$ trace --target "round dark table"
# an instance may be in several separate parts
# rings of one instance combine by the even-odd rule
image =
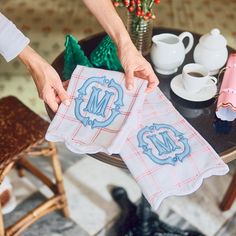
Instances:
[[[193,33],[194,39],[194,45],[191,51],[187,54],[183,63],[175,74],[169,75],[162,75],[157,73],[160,83],[159,87],[165,95],[172,103],[174,106],[188,121],[208,142],[226,161],[231,159],[231,155],[236,154],[236,122],[225,122],[215,118],[216,102],[215,98],[204,102],[189,102],[175,95],[170,88],[170,82],[172,78],[181,73],[182,69],[185,64],[194,62],[193,59],[193,50],[199,40],[200,35]],[[169,226],[159,220],[157,215],[151,212],[147,203],[144,199],[138,208],[130,201],[124,189],[116,187],[112,193],[113,198],[123,210],[119,223],[120,230],[119,235],[135,236],[162,235],[181,235],[186,236],[201,235],[200,233],[183,231]],[[87,38],[78,42],[88,57],[90,54],[104,37],[106,33],[101,33]],[[127,168],[119,155],[108,155],[104,153],[89,154],[89,155],[108,164],[123,168]],[[61,77],[63,78],[62,74],[64,65],[64,51],[53,61],[52,65]],[[183,31],[164,28],[154,28],[153,33],[154,35],[162,33],[172,33],[178,35]],[[54,114],[46,105],[46,108],[51,119],[53,118]],[[229,52],[233,52],[234,50],[228,47]],[[149,54],[146,59],[151,62]],[[222,78],[220,78],[219,86]],[[157,232],[162,234],[156,234]]]
[[[223,122],[215,117],[216,103],[214,98],[208,101],[202,102],[189,102],[175,95],[170,88],[170,82],[172,78],[181,73],[182,69],[185,64],[194,62],[193,59],[193,50],[199,40],[200,35],[193,33],[194,39],[194,45],[191,51],[187,55],[182,65],[175,74],[167,75],[163,75],[156,73],[160,81],[159,87],[165,95],[172,103],[175,107],[188,121],[206,140],[216,151],[217,153],[230,159],[229,155],[236,150],[236,122]],[[106,33],[101,33],[87,38],[78,42],[88,57],[103,38]],[[110,156],[103,153],[90,154],[90,155],[102,161],[122,168],[126,168],[125,164],[118,155],[114,155]],[[56,70],[62,79],[62,73],[64,65],[64,51],[53,61],[52,65]],[[154,35],[162,33],[172,33],[178,35],[183,31],[163,28],[154,28],[153,33]],[[54,115],[51,110],[47,108],[50,117],[51,119]],[[228,47],[229,52],[233,52],[233,49]],[[146,56],[147,60],[150,61],[150,56]]]

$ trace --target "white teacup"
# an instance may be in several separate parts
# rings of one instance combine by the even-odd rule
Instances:
[[[196,93],[198,92],[205,87],[214,86],[217,84],[217,79],[214,77],[209,75],[209,70],[205,67],[202,65],[194,63],[192,63],[184,66],[182,72],[182,80],[184,89],[190,93]]]

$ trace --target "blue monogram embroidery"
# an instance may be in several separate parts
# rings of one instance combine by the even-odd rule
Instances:
[[[101,127],[105,127],[111,124],[116,117],[120,114],[120,107],[124,106],[123,101],[123,90],[121,86],[112,79],[110,80],[105,77],[91,77],[86,80],[82,86],[78,91],[79,95],[75,100],[75,115],[77,119],[81,121],[84,126],[90,125],[93,128]],[[112,106],[110,112],[110,116],[104,120],[108,104],[113,96],[117,97]],[[89,87],[91,90],[90,95],[84,109],[82,109],[82,103],[86,103],[85,99]],[[91,119],[90,116],[86,116],[82,115],[87,112],[90,115],[97,116],[97,118]],[[103,89],[97,87],[98,83],[108,90],[103,91]],[[109,91],[110,88],[114,91]],[[102,117],[103,119],[98,120]]]
[[[95,86],[91,88],[93,90],[89,99],[89,101],[85,109],[83,110],[97,115],[100,116],[105,117],[105,111],[109,101],[112,95],[114,95],[114,93],[106,91],[105,90],[105,94],[103,97],[100,101],[98,101],[99,93],[103,90],[99,88],[96,88]]]
[[[190,154],[190,147],[187,140],[184,136],[184,134],[178,131],[173,127],[169,125],[165,124],[155,124],[145,127],[139,131],[137,135],[139,146],[143,149],[143,153],[147,155],[152,161],[158,164],[168,164],[175,165],[178,160],[182,162],[182,160]]]

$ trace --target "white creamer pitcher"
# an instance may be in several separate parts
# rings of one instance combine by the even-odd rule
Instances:
[[[154,69],[159,73],[168,75],[176,72],[178,68],[183,62],[186,54],[190,51],[193,46],[194,38],[193,40],[193,35],[189,32],[183,32],[178,36],[169,33],[165,33],[153,36],[152,39],[153,45],[152,43],[151,54],[151,59],[154,65]],[[187,37],[189,40],[188,44],[186,48],[185,47],[183,43],[183,39]]]

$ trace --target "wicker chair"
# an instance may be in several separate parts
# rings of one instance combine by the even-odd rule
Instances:
[[[6,228],[4,226],[4,222],[1,207],[0,205],[0,236],[13,236],[20,235],[24,230],[43,216],[55,210],[61,210],[66,218],[68,215],[68,208],[62,178],[62,173],[55,146],[51,143],[44,140],[44,136],[49,124],[33,112],[16,98],[12,96],[11,96],[0,99],[0,184],[11,168],[16,167],[20,176],[24,176],[24,170],[29,171],[51,189],[54,194],[53,196],[28,213],[12,225]],[[46,175],[29,162],[28,158],[33,156],[43,156],[51,158],[52,166],[55,179],[55,183],[50,180]]]

